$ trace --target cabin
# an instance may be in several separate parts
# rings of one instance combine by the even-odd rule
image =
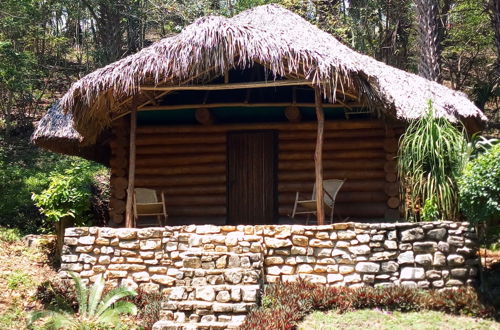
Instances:
[[[334,219],[394,221],[400,217],[400,201],[396,159],[399,136],[403,133],[407,121],[421,116],[432,102],[436,116],[464,122],[471,130],[476,130],[486,117],[464,94],[385,64],[351,49],[326,32],[320,30],[300,17],[277,5],[268,5],[251,9],[231,18],[205,17],[197,20],[177,35],[163,39],[138,52],[89,74],[73,84],[41,121],[33,136],[34,143],[52,151],[79,156],[103,163],[111,169],[110,225],[114,227],[131,227],[139,224],[134,222],[134,188],[151,188],[163,197],[169,225],[194,224],[238,225],[300,223],[304,218],[290,218],[297,192],[309,199],[315,186],[320,192],[324,179],[346,179],[335,200]],[[326,223],[322,202],[319,197],[316,211],[318,224]]]

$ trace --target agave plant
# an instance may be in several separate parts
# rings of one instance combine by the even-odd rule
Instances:
[[[135,296],[136,292],[125,287],[118,287],[112,290],[103,297],[105,285],[102,275],[99,275],[92,287],[89,290],[78,275],[71,273],[75,288],[78,305],[78,310],[76,314],[69,304],[62,299],[58,299],[56,308],[50,310],[38,311],[31,313],[29,321],[30,326],[34,322],[40,319],[45,319],[44,328],[51,329],[64,329],[79,330],[100,329],[114,327],[120,323],[120,316],[127,314],[135,315],[137,312],[137,308],[133,303],[121,300],[123,298]]]
[[[464,132],[456,127],[445,118],[435,118],[431,101],[426,115],[411,122],[405,133],[401,138],[398,159],[399,174],[401,182],[402,198],[404,202],[406,218],[420,219],[422,209],[426,203],[435,207],[441,218],[454,219],[458,213],[458,192],[457,181],[469,157],[469,150]]]

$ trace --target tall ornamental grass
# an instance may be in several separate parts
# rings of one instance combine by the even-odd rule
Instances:
[[[425,210],[433,210],[432,217],[451,220],[455,219],[458,213],[459,206],[457,181],[468,159],[468,147],[463,128],[457,128],[445,118],[435,118],[431,101],[426,115],[418,119],[411,121],[406,133],[401,137],[398,158],[399,175],[401,182],[401,192],[406,218],[414,220],[431,220]]]

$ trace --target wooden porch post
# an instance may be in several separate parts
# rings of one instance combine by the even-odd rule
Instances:
[[[317,138],[315,152],[314,156],[315,168],[315,172],[316,200],[316,213],[317,221],[318,225],[323,225],[325,220],[324,210],[324,206],[323,173],[323,165],[322,161],[323,147],[324,116],[324,112],[322,106],[322,101],[320,88],[317,86],[315,86],[315,105],[317,121]]]
[[[130,133],[129,156],[129,162],[128,185],[127,191],[126,210],[125,227],[132,228],[134,224],[133,205],[133,197],[135,186],[135,173],[136,151],[136,137],[137,115],[137,107],[136,102],[132,102],[131,116],[130,121]]]

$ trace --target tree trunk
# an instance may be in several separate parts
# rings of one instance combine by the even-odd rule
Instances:
[[[440,43],[439,22],[439,10],[438,6],[439,2],[436,0],[415,0],[418,15],[420,62],[418,67],[419,75],[430,80],[441,82],[440,61],[440,54],[439,47]]]
[[[495,34],[495,43],[497,51],[496,66],[496,67],[497,76],[500,76],[500,0],[489,0],[489,2],[488,7],[491,19],[491,22],[493,26]]]

